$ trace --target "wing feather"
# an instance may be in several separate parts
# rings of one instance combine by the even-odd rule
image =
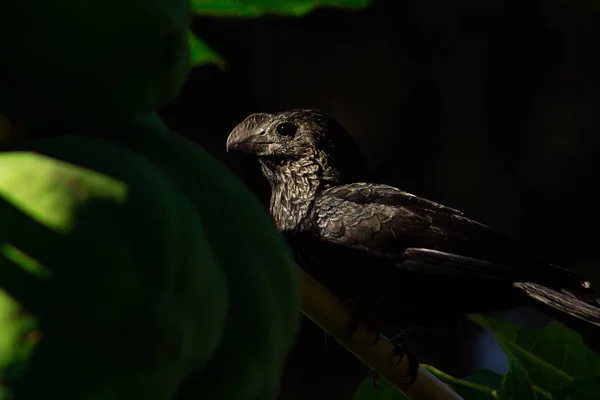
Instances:
[[[461,276],[478,279],[500,279],[516,281],[534,281],[550,285],[560,285],[580,289],[581,277],[570,271],[542,262],[526,252],[513,241],[494,231],[487,226],[468,218],[461,212],[386,185],[367,183],[355,183],[328,188],[316,197],[312,215],[316,234],[326,241],[365,251],[395,260],[399,268],[452,276]]]

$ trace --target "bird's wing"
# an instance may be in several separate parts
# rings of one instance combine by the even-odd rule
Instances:
[[[563,282],[572,273],[576,287],[580,282],[574,273],[544,264],[530,256],[508,239],[484,225],[465,217],[461,212],[385,185],[366,183],[355,183],[330,188],[322,192],[315,200],[312,217],[313,228],[323,240],[368,252],[383,257],[395,259],[399,268],[426,273],[482,279],[505,279],[514,281]]]
[[[359,204],[365,204],[374,203],[393,206],[420,206],[447,213],[462,216],[463,212],[417,196],[388,185],[372,183],[360,183],[355,183],[337,186],[331,188],[325,191],[324,194],[330,196],[343,200],[353,202]]]

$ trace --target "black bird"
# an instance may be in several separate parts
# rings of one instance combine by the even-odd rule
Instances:
[[[480,223],[466,217],[462,212],[383,184],[371,183],[359,151],[346,130],[332,118],[316,110],[304,109],[271,114],[252,114],[232,131],[227,140],[227,150],[248,153],[258,158],[264,174],[271,186],[270,212],[278,228],[288,239],[298,264],[340,297],[351,302],[364,317],[375,322],[382,333],[392,335],[411,325],[428,326],[433,322],[454,321],[461,313],[486,312],[533,303],[552,316],[575,327],[581,321],[600,327],[600,307],[588,282],[571,270],[540,261],[514,242]]]

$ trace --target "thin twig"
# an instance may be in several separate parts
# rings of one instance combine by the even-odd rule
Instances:
[[[350,309],[323,286],[298,266],[302,297],[302,309],[303,313],[363,362],[384,377],[400,391],[413,400],[464,400],[423,367],[419,366],[417,378],[414,383],[407,385],[408,377],[408,357],[404,357],[397,366],[397,357],[393,356],[394,346],[383,337],[374,344],[374,334],[361,324],[358,329],[351,337],[348,333],[348,328],[352,315]]]

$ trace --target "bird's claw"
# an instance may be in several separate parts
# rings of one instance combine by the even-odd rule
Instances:
[[[403,342],[403,336],[399,335],[389,340],[394,346],[394,355],[400,358],[396,361],[396,366],[400,364],[406,355],[408,364],[407,369],[407,376],[410,378],[406,385],[411,385],[416,381],[419,367],[419,364],[414,354],[410,350]]]

